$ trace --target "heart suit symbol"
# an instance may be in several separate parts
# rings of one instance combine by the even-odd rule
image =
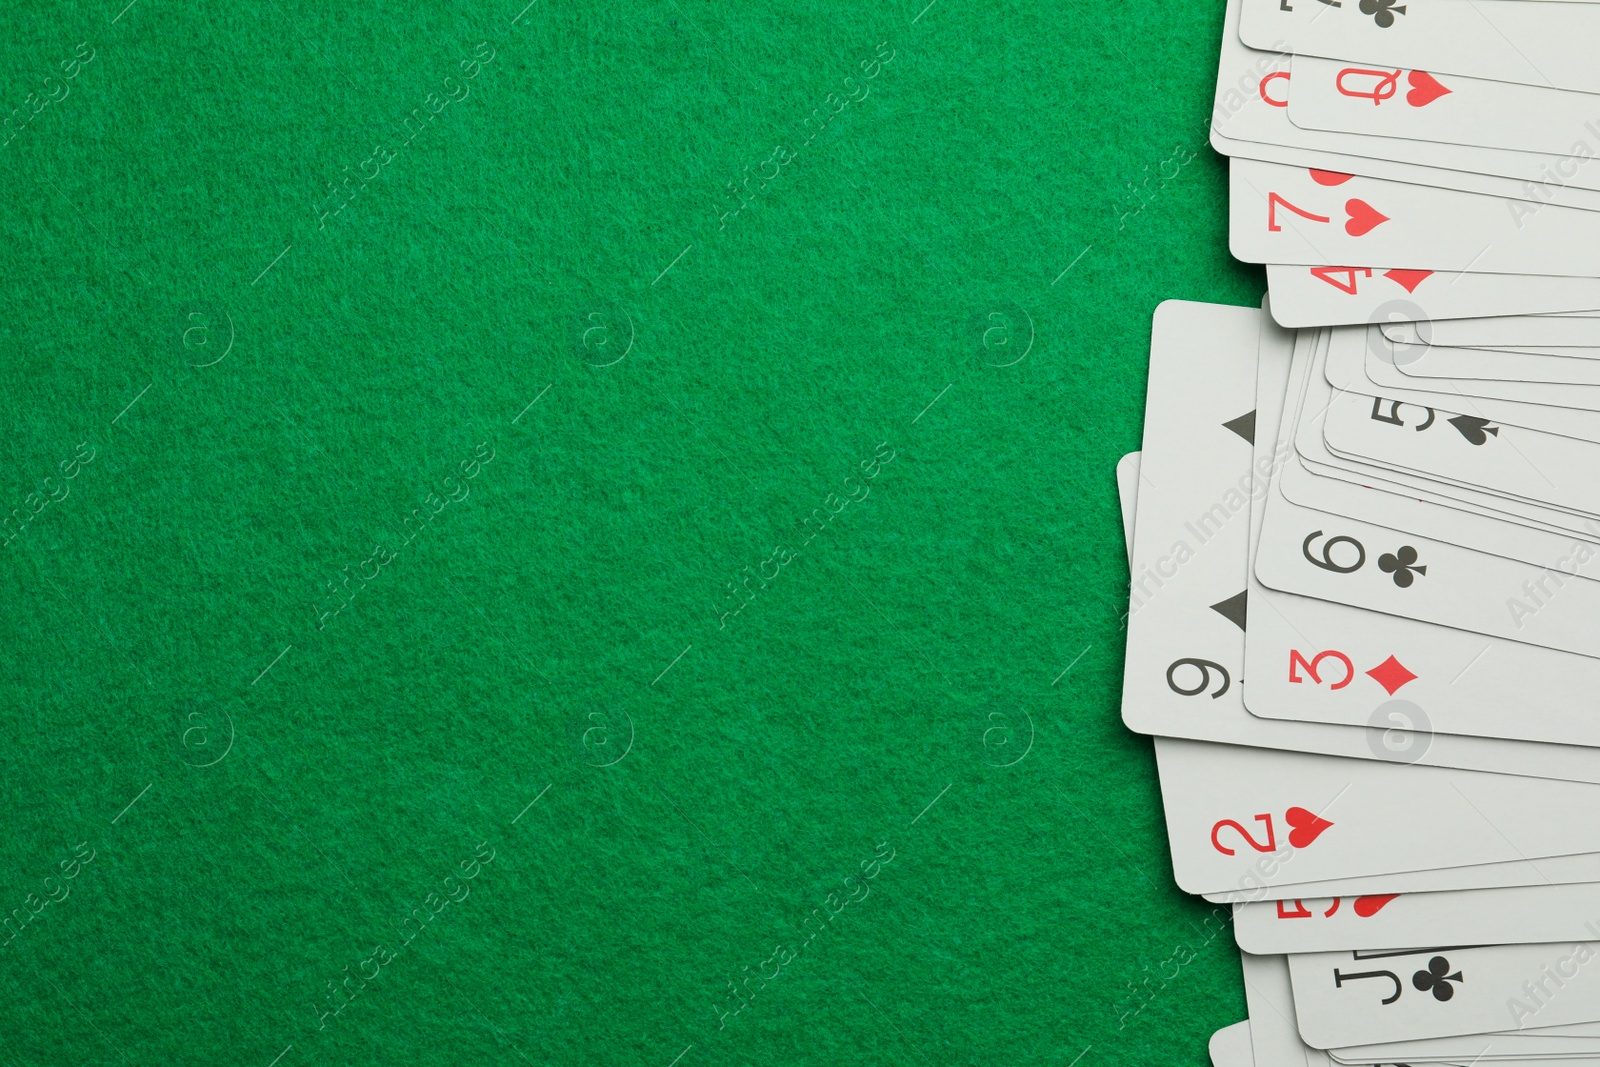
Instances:
[[[1351,237],[1363,236],[1382,223],[1390,219],[1362,200],[1352,198],[1345,203],[1345,210],[1349,218],[1344,228]]]
[[[1331,828],[1334,824],[1301,807],[1291,807],[1286,811],[1285,820],[1292,829],[1288,838],[1289,844],[1296,848],[1308,847],[1326,830]]]
[[[1413,107],[1423,107],[1443,96],[1449,94],[1451,90],[1443,86],[1431,75],[1424,71],[1414,70],[1408,74],[1408,82],[1411,87],[1406,96],[1406,102]]]
[[[1354,904],[1354,909],[1357,915],[1364,918],[1370,917],[1378,912],[1388,903],[1397,898],[1399,894],[1388,894],[1384,895],[1373,895],[1358,897]]]

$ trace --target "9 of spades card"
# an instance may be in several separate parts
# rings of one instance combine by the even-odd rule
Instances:
[[[1170,739],[1158,739],[1156,749],[1176,878],[1190,892],[1206,892],[1575,854],[1600,849],[1600,813],[1560,824],[1524,817],[1529,809],[1580,811],[1600,801],[1600,786]],[[1238,582],[1252,455],[1254,394],[1255,346],[1250,343],[1195,359],[1193,338],[1244,337],[1243,320],[1261,322],[1260,311],[1168,302],[1157,310],[1134,550],[1135,603],[1130,614],[1124,705],[1157,700],[1188,702],[1196,709],[1240,698],[1246,608]]]

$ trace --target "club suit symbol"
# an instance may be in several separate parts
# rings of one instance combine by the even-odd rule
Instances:
[[[1426,566],[1417,566],[1418,554],[1413,546],[1403,546],[1395,553],[1385,553],[1379,556],[1378,565],[1383,572],[1391,574],[1394,584],[1401,588],[1409,588],[1414,582],[1416,575],[1426,575]]]
[[[1450,1000],[1454,994],[1454,987],[1449,983],[1464,981],[1462,972],[1448,973],[1450,969],[1449,961],[1444,956],[1435,956],[1430,960],[1426,969],[1416,971],[1412,977],[1412,984],[1418,991],[1431,992],[1434,998],[1441,1002]]]
[[[1388,28],[1394,25],[1396,14],[1405,14],[1406,6],[1396,6],[1395,0],[1360,0],[1359,7],[1362,13],[1371,16],[1378,28]]]

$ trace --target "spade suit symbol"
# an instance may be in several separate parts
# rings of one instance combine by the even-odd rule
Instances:
[[[1243,590],[1232,596],[1209,607],[1235,624],[1242,631],[1246,630],[1247,604],[1247,590]]]
[[[1472,416],[1460,415],[1447,420],[1471,445],[1480,446],[1486,442],[1488,435],[1498,436],[1500,427],[1490,425],[1487,419]]]

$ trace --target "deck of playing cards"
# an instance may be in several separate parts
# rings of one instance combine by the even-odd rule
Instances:
[[[1600,1059],[1600,161],[1600,3],[1567,0],[1231,0],[1226,17],[1211,142],[1230,159],[1230,245],[1235,257],[1267,265],[1269,296],[1260,309],[1168,301],[1155,310],[1144,444],[1117,469],[1129,542],[1130,587],[1123,721],[1154,739],[1175,876],[1182,889],[1233,905],[1251,1018],[1214,1035],[1216,1067]]]

